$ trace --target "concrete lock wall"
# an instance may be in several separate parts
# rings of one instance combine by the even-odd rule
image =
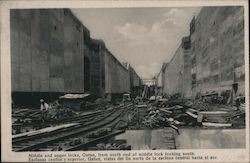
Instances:
[[[72,13],[69,9],[37,9],[33,10],[23,9],[12,9],[10,13],[11,19],[11,60],[12,82],[12,92],[17,93],[21,96],[20,92],[35,93],[81,93],[86,92],[103,97],[105,93],[110,94],[121,94],[125,92],[130,92],[130,79],[134,86],[138,86],[139,77],[134,70],[130,78],[128,70],[109,52],[102,40],[91,39],[89,31]]]
[[[176,51],[171,61],[167,64],[163,64],[164,68],[161,69],[162,85],[163,94],[169,94],[171,95],[179,93],[184,97],[195,97],[198,95],[213,93],[218,93],[219,95],[229,91],[229,92],[233,90],[233,84],[237,84],[238,88],[236,94],[244,94],[245,73],[244,56],[244,14],[243,7],[235,7],[230,6],[226,7],[203,7],[199,15],[190,22],[190,36],[183,38],[181,44]],[[189,45],[191,41],[191,48]]]
[[[91,39],[86,45],[87,46],[86,53],[89,53],[90,59],[91,57],[90,74],[90,92],[93,94],[103,96],[103,89],[104,87],[103,82],[104,78],[103,69],[103,65],[104,63],[102,55],[103,55],[103,48],[100,46],[103,44],[102,41],[98,40]]]
[[[16,99],[23,99],[17,101],[22,101],[26,99],[30,99],[36,97],[35,102],[41,98],[53,97],[55,99],[64,93],[82,93],[86,92],[104,98],[105,94],[112,95],[112,94],[121,95],[125,92],[130,92],[142,84],[141,79],[133,69],[129,70],[124,67],[108,50],[102,40],[91,39],[89,31],[72,13],[69,9],[36,9],[32,10],[24,9],[12,9],[10,13],[11,19],[11,60],[12,82],[12,97]]]
[[[161,93],[163,95],[167,95],[167,90],[166,92],[167,88],[167,80],[166,82],[167,76],[166,71],[169,63],[163,63],[158,77],[157,76],[158,85],[157,85],[160,89],[159,93]]]
[[[74,17],[69,10],[57,9],[38,9],[34,10],[22,9],[12,9],[10,13],[11,19],[11,50],[12,92],[70,92],[79,93],[84,91],[83,83],[84,81],[83,60],[82,43],[81,25]]]
[[[181,93],[182,89],[182,82],[183,66],[183,62],[182,51],[181,46],[179,46],[170,62],[169,63],[168,67],[166,71],[166,78],[165,82],[166,86],[164,90],[162,91],[164,92],[171,95],[172,94]]]
[[[163,68],[162,70],[163,66],[160,71],[157,75],[155,81],[157,87],[156,90],[156,95],[163,95],[164,94],[163,89],[163,75],[164,77],[163,72]]]
[[[65,81],[65,92],[81,93],[84,92],[84,60],[83,43],[84,45],[83,39],[82,26],[78,19],[72,14],[70,10],[64,10],[65,15],[64,30],[64,36],[65,34],[64,42],[64,51],[65,67],[64,71],[65,75],[64,79]]]
[[[131,95],[133,97],[140,96],[142,92],[141,91],[142,82],[141,79],[136,72],[133,67],[129,64],[128,67],[129,65],[128,69],[130,81],[130,85]]]
[[[104,60],[105,64],[105,93],[108,94],[117,94],[127,92],[131,91],[130,90],[130,83],[129,74],[127,70],[111,53],[107,50],[106,50],[104,54],[105,54]]]
[[[110,100],[120,99],[122,98],[122,94],[126,92],[130,92],[130,84],[129,73],[127,69],[111,54],[107,49],[105,52],[104,60],[105,58],[105,96]]]
[[[163,73],[165,73],[161,76],[165,79],[160,80],[162,81],[163,89],[163,94],[173,95],[174,94],[179,94],[184,97],[190,97],[191,95],[191,88],[190,90],[191,85],[190,76],[189,78],[190,73],[188,73],[190,70],[190,64],[188,64],[190,56],[190,50],[185,50],[182,46],[181,44],[176,51],[173,57],[166,67],[164,69]]]
[[[212,91],[217,92],[220,94],[228,90],[232,90],[232,84],[237,82],[238,86],[237,94],[241,93],[244,94],[244,82],[245,78],[244,63],[244,26],[243,7],[204,7],[201,11],[197,18],[193,21],[194,27],[192,35],[191,33],[192,47],[192,84],[193,96],[196,96],[198,94],[205,94]]]

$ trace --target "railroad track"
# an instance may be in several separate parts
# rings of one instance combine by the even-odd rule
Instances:
[[[19,125],[14,124],[12,125],[12,129],[25,128],[31,127],[32,128],[37,127],[41,128],[39,127],[46,126],[51,126],[55,125],[64,124],[68,122],[72,122],[71,123],[75,122],[79,122],[83,123],[85,120],[86,122],[91,121],[91,118],[94,118],[96,116],[104,114],[106,114],[104,113],[110,110],[115,108],[110,108],[112,109],[97,111],[92,113],[80,115],[75,117],[69,117],[54,121],[53,121],[46,123],[40,124],[42,123],[36,124],[37,123],[33,124],[35,123],[29,124],[31,123],[27,124],[17,124]]]
[[[119,118],[124,109],[132,105],[130,104],[128,105],[113,109],[104,115],[103,114],[96,117],[93,120],[86,123],[83,123],[73,127],[56,130],[51,132],[38,134],[33,136],[23,137],[15,139],[12,140],[12,145],[13,151],[42,151],[47,150],[45,151],[55,150],[64,150],[64,149],[69,146],[65,145],[66,144],[72,140],[73,139],[78,137],[82,137],[88,133],[90,132],[101,128],[107,126]],[[56,149],[56,147],[61,147],[58,149]]]
[[[49,146],[50,149],[54,149],[56,147],[60,147],[61,150],[69,151],[81,149],[87,145],[93,145],[92,141],[97,139],[100,137],[96,138],[90,138],[86,141],[84,141],[84,140],[89,133],[89,132],[97,130],[105,129],[109,129],[111,131],[114,126],[119,123],[119,118],[123,112],[125,110],[119,110],[119,111],[111,115],[103,122],[99,124],[94,125],[89,127],[88,132],[85,132],[77,134],[68,138],[67,137],[59,142],[54,143]],[[70,143],[74,142],[73,143],[73,144]],[[46,149],[48,149],[47,146]],[[106,138],[106,135],[105,136]]]
[[[125,130],[119,130],[121,129],[115,130],[113,130],[117,125],[118,125],[121,120],[119,118],[115,118],[113,122],[103,127],[104,128],[108,128],[112,129],[112,132],[106,134],[102,136],[100,136],[96,138],[92,138],[85,142],[75,143],[77,144],[65,146],[64,150],[67,151],[85,150],[88,150],[88,147],[92,147],[94,146],[101,141],[104,141],[110,138],[125,132]],[[120,112],[122,113],[120,114],[123,114],[125,110],[124,110]],[[84,137],[87,135],[81,135]]]
[[[98,120],[102,120],[101,117],[104,117],[109,115],[112,110],[109,109],[108,111],[104,112],[101,113],[101,112],[93,114],[80,116],[81,117],[76,117],[74,120],[72,117],[72,121],[68,120],[65,122],[77,123],[75,122],[79,123],[79,126],[72,127],[71,129],[73,129],[81,127],[85,125],[91,124],[100,121]],[[53,134],[60,133],[65,131],[69,131],[69,129],[62,129],[47,133],[43,133],[32,136],[24,136],[13,138],[12,139],[12,143],[17,143],[31,140],[35,138],[40,138],[46,136],[48,134]],[[96,116],[98,117],[93,117]],[[89,123],[86,123],[87,122]]]

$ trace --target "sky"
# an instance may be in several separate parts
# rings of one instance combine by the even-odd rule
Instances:
[[[71,9],[75,16],[89,29],[91,37],[97,39],[102,39],[105,43],[106,46],[120,62],[129,62],[141,78],[146,79],[152,78],[158,74],[163,62],[167,62],[170,61],[181,42],[181,38],[189,35],[189,24],[193,16],[200,12],[201,7],[184,7],[180,8],[159,7],[155,8],[99,8]]]

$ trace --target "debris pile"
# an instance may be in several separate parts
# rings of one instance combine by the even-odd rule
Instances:
[[[195,100],[193,104],[189,106],[197,110],[204,111],[208,111],[209,109],[209,105],[206,103],[199,100]]]
[[[141,104],[136,107],[130,115],[132,117],[129,125],[130,125],[129,129],[141,129],[150,128],[152,129],[166,127],[171,127],[177,130],[181,126],[204,127],[232,127],[241,125],[245,125],[244,116],[245,118],[245,104],[241,104],[238,109],[233,109],[233,106],[228,106],[213,104],[209,104],[198,100],[194,101],[188,100],[183,100],[180,102],[175,101],[159,100],[154,100],[150,99],[152,100],[148,103]]]
[[[48,120],[50,121],[54,121],[61,120],[67,118],[76,116],[78,113],[68,107],[66,107],[62,105],[57,102],[53,102],[50,106],[50,109],[48,111]]]
[[[45,119],[42,119],[42,113],[39,108],[32,107],[28,107],[21,109],[20,107],[16,107],[12,109],[12,134],[18,134],[20,133],[27,132],[39,129],[45,127],[52,125],[50,124],[55,124],[63,122],[65,119],[79,116],[79,112],[75,112],[75,111],[67,107],[65,107],[60,104],[56,101],[49,104],[49,108],[46,112],[46,116]]]
[[[21,106],[13,105],[12,112],[12,133],[13,135],[17,134],[31,131],[46,127],[60,124],[71,121],[74,121],[74,118],[79,118],[85,113],[90,111],[92,112],[105,110],[111,107],[111,104],[107,100],[100,98],[93,97],[88,94],[67,94],[52,102],[46,103],[42,98],[39,102],[43,101],[46,105],[46,109],[42,108],[42,104],[37,103],[37,106],[29,106],[25,107]]]
[[[148,114],[147,114],[142,122],[147,128],[156,128],[169,127],[169,126],[175,129],[176,130],[178,130],[177,126],[183,125],[186,124],[185,121],[179,121],[186,118],[188,116],[183,112],[185,111],[184,107],[179,105],[175,105],[175,106],[163,108],[159,107],[160,108],[152,106],[148,108]]]

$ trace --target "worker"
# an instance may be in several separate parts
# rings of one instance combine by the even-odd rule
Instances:
[[[41,98],[40,103],[41,103],[40,110],[42,114],[42,122],[46,122],[45,121],[47,117],[47,113],[49,108],[49,105],[42,99]]]
[[[237,96],[235,102],[235,104],[237,108],[237,110],[240,110],[240,98],[241,97]]]

